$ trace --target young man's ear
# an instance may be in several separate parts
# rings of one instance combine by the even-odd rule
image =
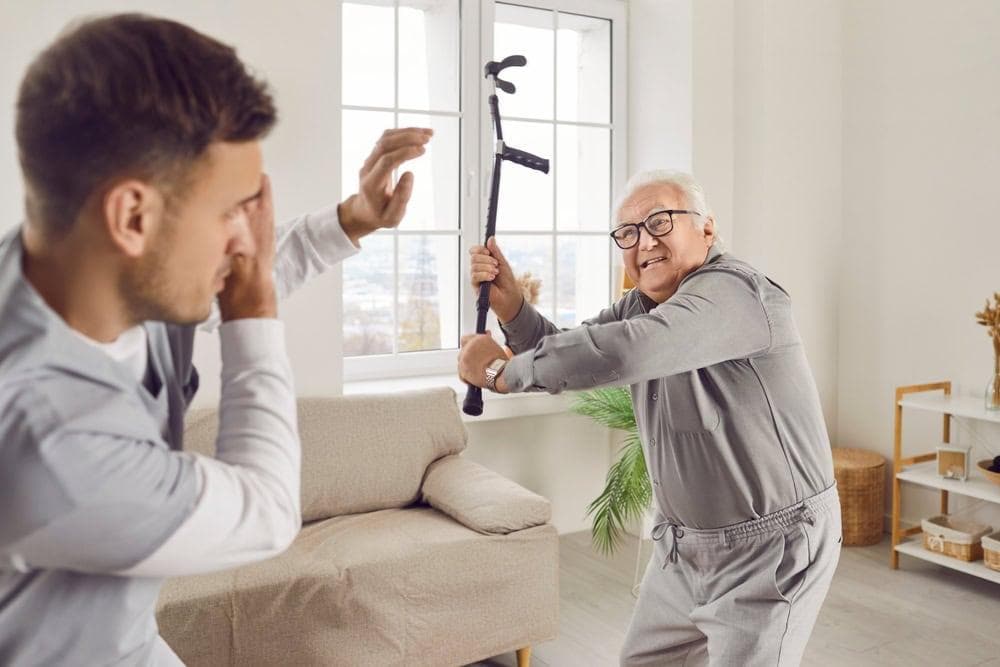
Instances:
[[[117,183],[105,194],[102,211],[104,225],[111,241],[124,255],[134,258],[141,256],[145,250],[162,217],[164,207],[163,196],[155,187],[138,180],[132,179]]]

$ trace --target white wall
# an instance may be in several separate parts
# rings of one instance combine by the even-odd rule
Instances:
[[[879,1],[849,0],[844,7],[844,245],[841,280],[838,429],[843,443],[870,448],[892,457],[892,396],[896,386],[950,379],[957,383],[956,392],[981,396],[993,365],[991,343],[973,317],[987,296],[1000,289],[1000,266],[996,250],[1000,245],[1000,87],[996,86],[1000,63],[1000,3],[988,0],[942,3],[931,0]],[[939,421],[906,412],[903,444],[911,454],[931,450],[940,436]],[[921,497],[921,501],[904,505],[904,516],[917,519],[935,510],[934,496],[907,488],[904,499]],[[1000,432],[976,426],[995,454],[1000,454]],[[968,433],[958,428],[955,439],[970,444]]]
[[[237,48],[242,58],[272,85],[281,120],[265,144],[265,168],[273,177],[277,219],[287,218],[338,201],[340,183],[337,115],[340,65],[338,4],[317,0],[301,0],[293,4],[145,0],[128,3],[128,9],[179,19]],[[96,0],[23,2],[0,0],[0,125],[0,232],[16,225],[23,218],[23,193],[13,134],[15,99],[18,85],[29,62],[73,17],[121,11],[123,4]],[[339,271],[331,271],[282,305],[282,319],[287,323],[288,347],[299,393],[326,396],[339,393],[342,378],[340,311],[341,292]],[[196,403],[203,405],[217,402],[219,381],[218,341],[215,335],[199,334],[195,359],[203,381]]]
[[[628,175],[646,169],[669,168],[690,171],[692,155],[692,5],[691,0],[632,0],[628,3],[629,19],[628,83],[629,97]]]
[[[692,134],[692,172],[705,189],[720,232],[730,247],[736,224],[733,206],[735,170],[734,166],[735,154],[735,82],[735,11],[734,0],[708,0],[696,3],[692,19]]]
[[[816,380],[831,437],[836,438],[837,410],[837,372],[838,262],[841,227],[841,27],[839,1],[827,0],[805,3],[794,0],[772,0],[742,3],[731,0],[708,0],[694,4],[694,172],[702,181],[733,253],[764,271],[791,293],[794,312]]]

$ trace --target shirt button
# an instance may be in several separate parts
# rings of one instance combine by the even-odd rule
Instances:
[[[653,392],[651,396],[652,400],[657,400],[658,396],[657,397],[657,393]]]

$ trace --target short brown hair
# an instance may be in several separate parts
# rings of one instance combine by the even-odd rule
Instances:
[[[182,187],[185,173],[213,141],[241,142],[262,138],[276,122],[276,109],[265,84],[251,76],[232,48],[177,22],[136,14],[120,14],[86,21],[66,32],[35,59],[22,80],[17,105],[16,134],[26,189],[27,218],[42,225],[44,231],[59,234],[70,229],[88,197],[99,188],[122,176],[142,178],[169,189]]]

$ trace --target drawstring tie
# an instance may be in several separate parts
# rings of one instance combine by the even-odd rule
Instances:
[[[800,519],[805,522],[809,524],[810,526],[814,526],[816,522],[816,518],[814,514],[811,509],[804,505],[803,505],[800,511]]]
[[[684,536],[684,531],[674,518],[668,518],[664,521],[656,524],[653,528],[651,534],[651,538],[655,541],[660,541],[669,530],[672,536],[672,542],[670,551],[661,568],[666,569],[667,565],[676,563],[679,555],[678,540]]]

